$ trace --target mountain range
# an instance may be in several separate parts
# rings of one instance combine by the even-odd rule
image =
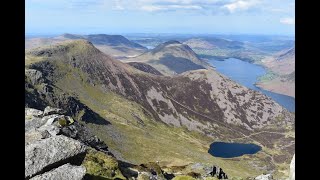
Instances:
[[[275,176],[283,177],[289,170],[283,166],[290,163],[294,150],[294,115],[268,97],[258,92],[248,89],[218,73],[196,55],[188,46],[176,41],[169,41],[125,62],[120,61],[98,49],[97,44],[108,42],[99,40],[92,42],[74,37],[74,39],[26,50],[25,61],[25,106],[29,108],[43,109],[47,106],[57,107],[66,110],[66,115],[70,116],[89,129],[106,144],[117,159],[130,163],[139,164],[147,162],[159,162],[161,166],[174,166],[197,162],[214,162],[224,169],[230,177],[244,177],[260,175],[262,171],[273,172]],[[213,157],[207,153],[209,145],[214,141],[255,143],[262,147],[262,151],[254,155],[248,155],[229,160]],[[67,40],[73,37],[67,36]]]
[[[162,74],[169,75],[179,74],[187,71],[201,69],[205,69],[211,67],[208,63],[200,58],[198,56],[188,45],[183,44],[178,41],[167,41],[167,42],[160,44],[153,49],[138,56],[131,58],[125,60],[125,62],[136,62],[145,63],[150,65],[160,71]]]
[[[30,49],[43,46],[44,45],[52,45],[66,41],[71,40],[82,39],[87,40],[91,42],[95,45],[95,47],[106,54],[113,56],[114,58],[121,59],[129,57],[138,55],[146,51],[147,49],[139,44],[135,43],[120,35],[93,34],[91,35],[85,35],[67,34],[68,33],[58,36],[50,38],[32,38],[26,39],[25,43],[25,47],[26,49]]]

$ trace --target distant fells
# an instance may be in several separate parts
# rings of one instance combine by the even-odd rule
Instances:
[[[206,67],[211,67],[208,63],[198,57],[193,51],[190,47],[177,41],[169,41],[155,47],[155,48],[141,55],[131,58],[130,58],[125,61],[134,62],[140,62],[148,64],[154,67],[159,70],[162,74],[171,75],[175,74],[179,74],[187,71],[201,69],[206,69]]]
[[[146,50],[138,45],[130,43],[118,36],[110,37],[106,35],[73,36],[66,33],[63,37],[57,37],[49,43],[25,50],[25,149],[26,153],[25,164],[25,179],[199,179],[232,179],[261,178],[276,179],[289,177],[290,165],[294,152],[294,115],[267,96],[242,86],[215,71],[208,63],[197,56],[190,47],[177,41],[170,41],[159,45],[151,50]],[[263,149],[256,154],[227,159],[213,157],[208,153],[209,145],[215,141],[253,143],[260,145]],[[142,50],[140,54],[133,57],[126,57],[121,61],[99,49],[99,44],[115,50],[118,46]],[[41,44],[42,39],[26,41]]]

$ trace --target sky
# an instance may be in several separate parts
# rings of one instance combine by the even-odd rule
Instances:
[[[25,29],[26,34],[41,34],[45,35],[66,33],[85,34],[103,33],[108,34],[151,33],[203,34],[254,34],[277,35],[295,35],[295,0],[26,0]]]

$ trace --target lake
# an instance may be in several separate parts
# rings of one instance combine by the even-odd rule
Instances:
[[[209,148],[208,153],[216,157],[229,158],[237,157],[241,156],[245,154],[254,154],[261,150],[261,147],[257,145],[253,144],[234,143],[219,142],[215,142],[210,145],[210,150]]]
[[[254,90],[259,91],[268,96],[291,112],[295,112],[295,99],[292,97],[276,93],[259,88],[254,85],[258,79],[258,77],[259,77],[267,73],[267,71],[264,67],[237,59],[233,58],[230,58],[223,61],[215,60],[212,59],[208,62],[215,67],[217,71],[225,75],[226,76],[242,85],[246,86],[246,87]]]

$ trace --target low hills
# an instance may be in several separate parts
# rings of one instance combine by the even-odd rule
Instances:
[[[260,82],[256,85],[264,89],[278,93],[283,94],[290,96],[295,97],[295,47],[294,47],[284,51],[279,52],[274,56],[273,57],[265,58],[262,62],[271,72],[274,75],[270,78],[265,78]]]

